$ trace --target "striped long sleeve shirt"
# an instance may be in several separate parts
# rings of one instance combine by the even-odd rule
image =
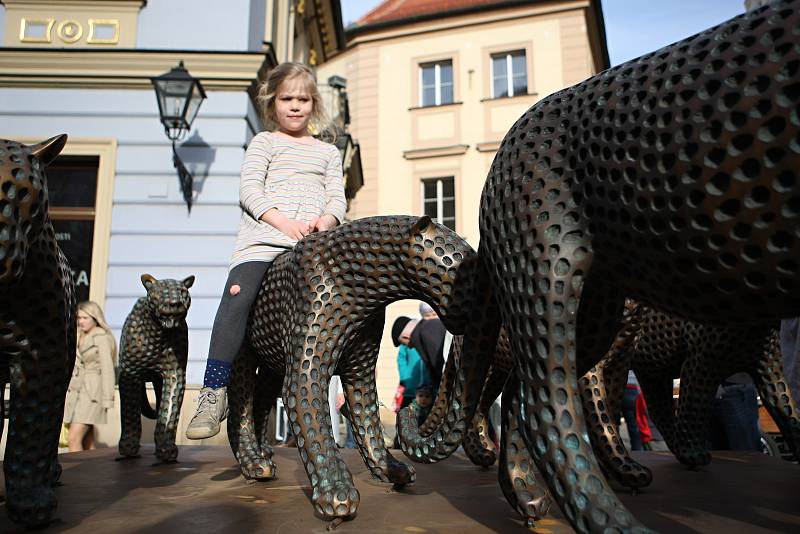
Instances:
[[[313,218],[326,214],[332,215],[340,222],[344,219],[346,208],[341,160],[338,149],[334,145],[314,139],[301,141],[271,132],[262,132],[255,136],[247,149],[241,171],[240,188],[240,204],[242,212],[238,234],[230,265],[231,269],[237,265],[250,261],[271,261],[287,247],[293,246],[297,242],[261,220],[261,216],[274,207],[290,219],[310,222]]]

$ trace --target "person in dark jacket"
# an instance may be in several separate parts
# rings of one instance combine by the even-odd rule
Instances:
[[[437,388],[441,378],[444,364],[444,357],[443,352],[446,330],[440,319],[418,320],[413,320],[405,316],[396,318],[391,331],[392,339],[395,346],[404,345],[416,349],[429,371],[430,379]]]

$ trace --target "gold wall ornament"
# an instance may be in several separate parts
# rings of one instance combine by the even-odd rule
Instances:
[[[5,28],[0,37],[0,47],[70,48],[93,47],[108,47],[135,48],[137,43],[138,17],[147,0],[61,0],[57,2],[49,2],[45,0],[0,0],[5,9],[4,21],[0,21],[0,27]]]
[[[60,22],[57,28],[57,35],[62,41],[69,44],[77,42],[83,35],[83,28],[79,21],[73,20],[66,20],[61,22]]]
[[[25,43],[51,43],[51,34],[55,19],[51,18],[43,19],[30,19],[22,18],[20,22],[19,41]],[[41,36],[35,34],[38,30],[43,30]]]
[[[118,19],[89,19],[89,32],[87,38],[87,44],[116,44],[119,42],[120,28],[120,24]],[[109,37],[105,37],[103,34],[109,30],[114,33]]]

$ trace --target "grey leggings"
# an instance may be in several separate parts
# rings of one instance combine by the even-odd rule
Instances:
[[[230,271],[222,298],[216,314],[212,330],[208,358],[232,363],[237,354],[244,340],[249,313],[256,297],[265,273],[271,262],[259,261],[252,261],[238,265]],[[239,285],[241,289],[237,295],[230,295],[230,288],[234,285]]]

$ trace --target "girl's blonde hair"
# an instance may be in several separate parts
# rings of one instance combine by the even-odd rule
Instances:
[[[78,310],[82,311],[91,317],[96,322],[97,326],[106,332],[111,340],[112,352],[112,359],[116,364],[117,358],[117,349],[115,339],[110,327],[106,321],[101,307],[95,301],[85,301],[78,304]],[[83,332],[79,330],[79,340],[84,336]]]
[[[336,132],[332,122],[325,109],[320,92],[317,85],[316,78],[311,68],[304,64],[295,62],[285,62],[274,68],[270,73],[266,81],[259,86],[257,100],[266,129],[272,131],[278,128],[278,123],[275,111],[275,99],[282,84],[289,80],[298,79],[304,84],[305,88],[312,100],[313,105],[309,129],[312,134],[328,142],[334,143],[336,136]]]

